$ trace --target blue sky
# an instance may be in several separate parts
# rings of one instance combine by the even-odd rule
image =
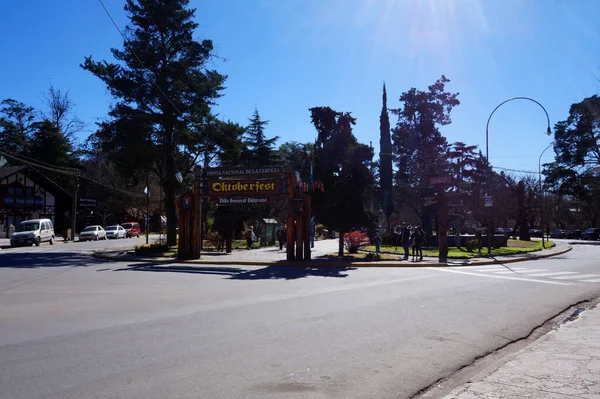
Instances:
[[[461,141],[485,148],[485,127],[488,116],[497,104],[513,96],[531,96],[546,107],[552,124],[567,117],[570,104],[599,92],[600,36],[600,3],[596,0],[283,0],[191,0],[199,24],[198,37],[212,39],[222,60],[215,60],[213,66],[229,76],[216,111],[224,118],[245,124],[256,106],[263,118],[270,121],[267,134],[280,136],[282,141],[314,141],[315,132],[311,125],[308,108],[326,105],[340,111],[351,111],[357,119],[356,134],[360,141],[378,146],[382,82],[387,82],[389,108],[397,107],[400,94],[411,87],[424,89],[443,74],[452,80],[447,89],[459,93],[460,104],[452,113],[452,124],[441,129],[450,142]],[[52,1],[32,0],[27,2],[6,1],[0,2],[0,55],[0,98],[14,98],[36,107],[41,106],[41,96],[51,81],[56,88],[70,91],[78,116],[93,128],[93,122],[106,116],[111,99],[101,81],[79,67],[85,56],[110,60],[109,48],[122,46],[121,38],[96,0],[72,0]],[[539,153],[553,140],[545,135],[546,118],[541,108],[527,101],[513,101],[501,107],[492,118],[490,125],[490,160],[494,166],[537,171]],[[122,0],[105,0],[106,5],[122,29],[127,23]],[[541,160],[551,161],[553,153],[549,149]]]

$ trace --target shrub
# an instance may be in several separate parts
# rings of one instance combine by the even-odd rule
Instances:
[[[475,249],[481,250],[482,246],[481,242],[477,239],[471,239],[473,240],[469,240],[466,242],[467,250],[468,252],[472,252]]]
[[[369,253],[365,255],[365,260],[374,261],[381,260],[381,256],[382,255],[373,253]]]
[[[135,253],[140,254],[160,253],[164,253],[169,251],[169,247],[166,243],[162,243],[158,242],[159,243],[154,243],[147,245],[136,246],[135,249]]]
[[[369,245],[370,241],[367,235],[358,231],[353,231],[344,235],[344,243],[346,250],[350,253],[357,253],[359,248],[363,246]]]

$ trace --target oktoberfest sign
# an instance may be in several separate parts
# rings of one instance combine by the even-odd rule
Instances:
[[[225,197],[236,196],[240,197],[263,196],[269,196],[283,193],[283,181],[280,179],[270,179],[266,180],[219,180],[209,181],[208,186],[208,196]]]

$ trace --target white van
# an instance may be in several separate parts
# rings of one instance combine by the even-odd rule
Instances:
[[[53,225],[51,219],[34,219],[21,222],[16,228],[16,232],[11,235],[10,242],[11,246],[24,245],[35,245],[39,246],[41,242],[49,242],[51,246],[54,244],[55,236]]]

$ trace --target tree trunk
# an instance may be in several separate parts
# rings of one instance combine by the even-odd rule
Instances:
[[[339,241],[338,256],[343,256],[344,254],[344,232],[340,231],[339,234],[339,238],[338,236]]]
[[[165,211],[167,219],[167,246],[173,246],[177,245],[177,230],[176,230],[178,223],[176,211],[175,183],[176,179],[175,174],[176,173],[175,168],[173,153],[171,146],[168,144],[164,146],[166,151],[165,168],[165,182],[164,186],[165,196]],[[195,204],[195,206],[201,206],[201,204]]]

